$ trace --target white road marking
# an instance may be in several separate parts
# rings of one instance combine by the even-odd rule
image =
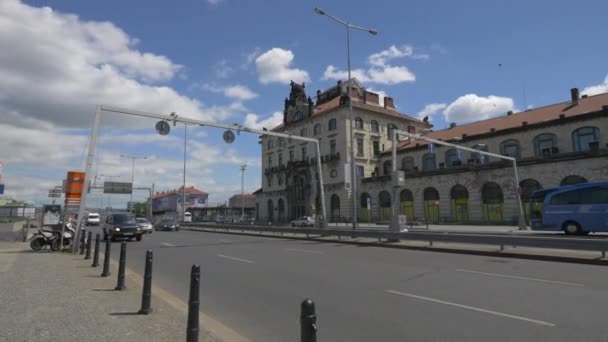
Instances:
[[[326,253],[318,251],[310,250],[301,249],[291,248],[287,248],[284,250],[289,251],[301,252],[310,253],[320,254],[324,254]]]
[[[514,279],[525,280],[540,282],[551,283],[565,285],[574,286],[578,286],[582,287],[586,285],[581,284],[549,280],[544,279],[532,278],[516,276],[500,274],[483,272],[471,270],[461,269],[456,269],[456,271],[463,272],[492,276],[508,278]]]
[[[160,244],[162,245],[161,246],[171,247],[175,247],[176,246],[170,243],[164,242]]]
[[[384,290],[388,293],[419,299],[452,306],[493,315],[509,318],[528,322],[536,324],[554,327],[555,324],[543,321],[533,319],[525,317],[508,314],[476,307],[459,304],[455,303],[432,298],[397,291],[393,290]]]
[[[243,262],[250,263],[254,263],[256,262],[244,259],[233,257],[221,254],[219,254],[216,256],[229,259]]]

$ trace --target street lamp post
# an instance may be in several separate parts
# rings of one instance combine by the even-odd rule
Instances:
[[[182,204],[181,221],[183,222],[185,221],[186,201],[186,170],[187,148],[187,123],[184,123],[184,145],[183,150],[184,154],[183,167],[183,177],[182,198]]]
[[[352,225],[353,229],[357,229],[357,190],[356,169],[354,157],[355,157],[353,138],[354,122],[350,88],[351,80],[350,40],[350,30],[351,28],[368,32],[373,35],[377,35],[379,31],[358,26],[333,16],[329,14],[320,8],[316,7],[313,11],[320,15],[324,15],[345,26],[347,35],[347,61],[348,75],[347,92],[349,108],[349,116],[350,128],[349,132],[350,150],[350,164],[352,200],[352,219],[353,217]]]
[[[133,189],[134,175],[134,169],[135,161],[136,159],[140,159],[144,160],[147,159],[147,156],[140,156],[124,155],[120,155],[120,157],[124,158],[131,159],[132,163],[132,169],[131,182],[131,186]],[[130,200],[132,205],[133,199],[133,190],[131,190],[131,195]]]
[[[242,203],[241,222],[244,222],[244,212],[245,204],[244,206],[245,201],[244,194],[244,174],[247,165],[242,165],[241,168],[241,197]]]

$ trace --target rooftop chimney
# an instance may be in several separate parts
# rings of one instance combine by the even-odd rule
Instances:
[[[572,88],[571,91],[571,101],[572,105],[578,105],[579,100],[580,96],[579,97],[579,92],[578,88]]]
[[[508,111],[507,114],[509,116],[513,114],[513,111]]]
[[[454,128],[458,125],[454,122],[450,123],[450,128]]]
[[[379,95],[375,93],[367,91],[365,91],[364,94],[364,101],[365,103],[379,105]]]
[[[385,109],[390,108],[395,108],[393,98],[391,97],[385,96],[384,99],[384,107]]]

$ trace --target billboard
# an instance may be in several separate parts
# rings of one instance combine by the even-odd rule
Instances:
[[[80,199],[83,191],[84,186],[85,172],[80,172],[70,171],[67,173],[66,184],[66,190],[65,188],[66,199]]]
[[[61,205],[44,205],[43,210],[43,225],[58,225],[60,220]]]

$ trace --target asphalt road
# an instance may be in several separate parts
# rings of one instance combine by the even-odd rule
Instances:
[[[608,335],[605,314],[608,309],[608,268],[601,266],[434,252],[405,250],[235,235],[182,231],[178,232],[155,232],[140,242],[129,242],[127,267],[142,273],[145,249],[154,249],[154,283],[187,301],[191,264],[200,263],[202,270],[201,310],[254,341],[299,341],[299,304],[306,297],[313,299],[318,307],[318,341],[607,341]],[[114,243],[113,257],[118,257],[119,243]]]

